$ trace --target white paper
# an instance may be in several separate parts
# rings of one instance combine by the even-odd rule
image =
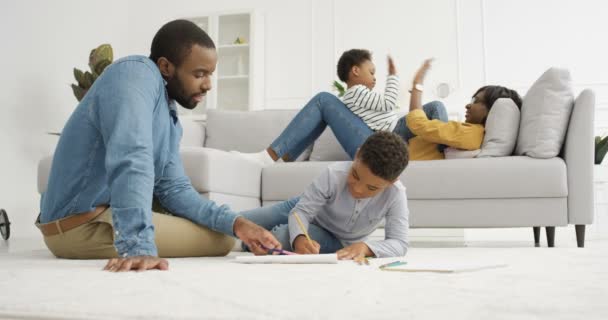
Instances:
[[[412,263],[409,262],[405,265],[383,268],[382,271],[414,272],[429,272],[446,273],[467,272],[504,267],[508,266],[506,264],[472,263],[418,263],[414,262]]]
[[[274,255],[252,256],[237,256],[235,262],[241,263],[262,264],[335,264],[339,262],[337,256],[334,252],[333,254],[323,254],[289,255]]]

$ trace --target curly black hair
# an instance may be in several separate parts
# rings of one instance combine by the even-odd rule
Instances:
[[[339,59],[337,66],[337,74],[339,79],[344,82],[348,81],[350,71],[353,67],[361,64],[367,60],[371,60],[372,55],[370,51],[363,49],[350,49],[352,50],[345,51]]]
[[[205,31],[192,22],[187,20],[174,20],[163,25],[156,34],[153,39],[151,46],[151,50],[150,59],[157,63],[159,58],[164,57],[176,66],[180,66],[183,61],[188,55],[195,44],[208,49],[215,49],[215,45],[213,41]]]
[[[502,86],[490,85],[489,86],[485,86],[477,90],[473,96],[474,97],[478,94],[483,91],[483,100],[489,111],[492,107],[495,101],[501,98],[508,98],[512,99],[519,109],[521,109],[522,103],[522,99],[518,93],[514,90]]]
[[[380,131],[369,136],[359,149],[357,157],[367,166],[373,174],[385,180],[390,181],[396,180],[407,166],[409,159],[409,154],[407,145],[401,137],[395,133],[384,131]]]

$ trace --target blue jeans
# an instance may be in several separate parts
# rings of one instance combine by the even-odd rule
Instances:
[[[439,120],[443,122],[448,122],[448,117],[446,109],[443,103],[439,101],[433,101],[426,104],[422,107],[428,119],[433,120]],[[401,136],[404,141],[407,142],[412,138],[416,136],[407,126],[406,117],[399,118],[399,120],[393,131],[395,133]],[[444,145],[439,145],[438,148],[441,153],[447,147]]]
[[[288,216],[291,211],[299,201],[299,197],[295,197],[288,200],[271,206],[259,208],[243,212],[242,216],[270,231],[281,244],[283,249],[293,251],[293,247],[291,245],[288,224]],[[309,236],[320,244],[320,253],[333,253],[343,248],[341,242],[328,231],[321,227],[311,223],[308,230]],[[248,250],[247,246],[243,245],[243,250]]]
[[[292,161],[297,158],[300,154],[320,136],[327,126],[331,128],[339,143],[352,159],[356,153],[357,150],[363,143],[373,132],[360,118],[349,110],[340,99],[332,94],[325,92],[321,92],[313,97],[298,113],[276,140],[270,146],[279,158],[286,156],[287,160]]]

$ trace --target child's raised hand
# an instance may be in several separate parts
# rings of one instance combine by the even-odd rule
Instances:
[[[320,244],[317,242],[313,240],[309,240],[303,235],[299,235],[294,241],[294,249],[296,253],[301,254],[319,254],[320,250]]]
[[[338,259],[343,260],[350,260],[361,259],[365,257],[372,256],[374,255],[368,246],[363,242],[359,242],[354,244],[353,244],[342,249],[337,251]]]
[[[415,75],[414,80],[414,84],[422,84],[424,83],[424,79],[428,70],[431,68],[431,65],[434,60],[433,58],[429,58],[431,59],[426,59],[423,64],[418,70]]]
[[[396,75],[396,68],[393,60],[391,56],[389,54],[388,59],[388,74],[391,75]]]

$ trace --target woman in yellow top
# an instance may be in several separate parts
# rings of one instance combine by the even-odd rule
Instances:
[[[465,122],[448,121],[447,113],[444,105],[438,101],[434,101],[421,106],[422,85],[426,74],[431,65],[432,59],[426,60],[415,76],[411,92],[409,113],[397,123],[394,131],[407,141],[409,145],[410,160],[427,160],[444,159],[443,149],[447,146],[454,148],[466,150],[475,150],[480,149],[484,138],[485,124],[489,111],[496,100],[500,98],[511,98],[520,109],[522,103],[521,98],[516,91],[500,86],[485,86],[477,90],[470,103],[466,105]]]

